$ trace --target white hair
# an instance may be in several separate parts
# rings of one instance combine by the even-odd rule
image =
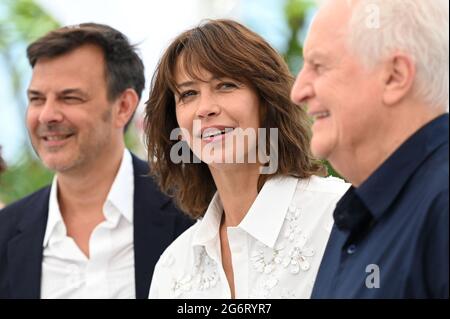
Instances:
[[[416,64],[416,76],[413,88],[416,96],[431,106],[448,109],[449,99],[449,0],[346,0],[352,8],[352,15],[349,26],[349,46],[352,51],[359,56],[364,64],[370,68],[375,66],[391,54],[399,51],[410,56]]]

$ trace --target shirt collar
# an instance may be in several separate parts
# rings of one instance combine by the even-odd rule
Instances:
[[[219,197],[218,192],[216,192],[207,209],[204,216],[199,222],[200,223],[196,232],[193,239],[192,246],[201,246],[205,245],[212,240],[218,235],[221,219],[223,212],[223,206]]]
[[[449,116],[447,112],[433,120],[421,128],[408,139],[359,187],[355,189],[355,192],[376,219],[380,218],[384,212],[388,209],[409,179],[423,162],[438,148],[446,142],[448,145],[449,133]]]
[[[113,206],[129,223],[133,223],[134,190],[134,174],[131,153],[126,149],[125,149],[119,170],[108,194],[104,207],[105,216],[108,220],[110,210],[108,208],[109,205]]]
[[[333,213],[335,224],[341,231],[348,231],[353,234],[360,232],[374,219],[371,213],[367,208],[364,203],[356,193],[355,189],[352,185],[338,202]]]
[[[53,179],[49,200],[49,208],[47,224],[43,244],[44,249],[48,244],[51,237],[58,238],[62,235],[62,236],[66,233],[65,228],[64,222],[63,222],[57,197],[57,176],[55,175]],[[58,229],[58,234],[56,230],[57,225],[61,225]]]
[[[125,148],[120,167],[109,192],[107,198],[103,207],[106,220],[118,220],[121,214],[129,223],[133,223],[134,189],[134,174],[131,153],[127,150]],[[57,174],[53,179],[49,200],[49,210],[47,224],[43,244],[44,249],[48,245],[51,238],[58,239],[67,234],[65,226],[62,217],[57,196],[58,191]]]
[[[277,240],[296,189],[298,179],[293,177],[281,176],[277,176],[268,180],[264,185],[250,209],[238,227],[244,230],[266,246],[273,248]]]
[[[297,186],[298,179],[293,177],[278,176],[270,179],[265,183],[251,207],[242,221],[237,227],[242,229],[250,235],[267,246],[273,248],[281,230],[287,212],[290,205]],[[219,228],[223,211],[223,207],[217,192],[213,198],[194,236],[193,245],[205,245],[210,241],[218,236]]]

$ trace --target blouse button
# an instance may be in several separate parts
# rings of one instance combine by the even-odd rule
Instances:
[[[351,255],[355,253],[356,251],[356,245],[354,244],[352,244],[348,246],[347,249],[347,254]]]

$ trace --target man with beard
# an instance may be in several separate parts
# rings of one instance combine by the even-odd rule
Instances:
[[[28,92],[27,126],[33,147],[45,166],[57,173],[51,185],[4,209],[0,214],[0,298],[147,298],[154,266],[163,250],[192,222],[175,209],[169,198],[162,195],[148,175],[148,165],[133,155],[125,148],[124,130],[134,114],[145,84],[143,63],[125,36],[109,26],[90,23],[66,27],[51,32],[28,47],[27,54],[33,73]]]

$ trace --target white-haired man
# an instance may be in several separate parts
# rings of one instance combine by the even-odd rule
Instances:
[[[449,298],[449,118],[447,113],[449,93],[449,4],[447,0],[424,1],[420,0],[333,0],[324,2],[313,22],[305,44],[304,56],[305,63],[292,90],[292,98],[296,103],[307,105],[309,113],[314,119],[311,147],[314,155],[327,159],[353,185],[338,203],[334,213],[335,224],[313,289],[312,298]]]

